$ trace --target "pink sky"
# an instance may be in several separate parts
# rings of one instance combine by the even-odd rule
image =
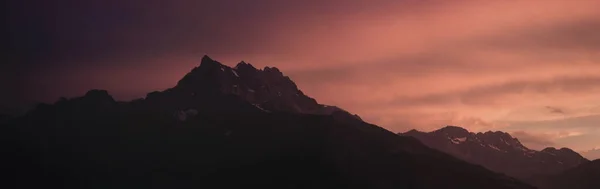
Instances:
[[[61,94],[80,95],[90,88],[103,88],[123,99],[141,96],[152,90],[160,90],[172,86],[206,54],[228,65],[244,60],[258,67],[275,66],[291,77],[305,93],[315,98],[321,103],[339,106],[394,132],[403,132],[412,129],[430,131],[446,125],[458,125],[473,131],[501,130],[512,133],[531,148],[540,149],[547,146],[570,147],[577,151],[585,151],[600,147],[600,48],[600,0],[570,0],[471,1],[467,0],[447,1],[395,1],[389,0],[359,1],[290,1],[291,5],[284,5],[275,1],[265,7],[257,6],[246,10],[261,12],[261,17],[244,18],[244,7],[224,11],[243,16],[229,22],[203,21],[217,18],[197,16],[199,7],[174,4],[164,11],[166,18],[176,20],[172,27],[190,28],[164,33],[145,32],[143,23],[138,29],[127,25],[111,38],[120,49],[137,53],[125,54],[106,54],[99,59],[88,59],[84,57],[64,57],[60,60],[74,63],[66,68],[59,66],[43,71],[32,85],[50,94],[56,82],[73,87]],[[193,25],[201,22],[214,31],[210,41],[194,33],[200,26]],[[156,54],[137,50],[141,40],[145,46],[160,46],[167,49]],[[107,62],[115,64],[84,64],[84,62]]]

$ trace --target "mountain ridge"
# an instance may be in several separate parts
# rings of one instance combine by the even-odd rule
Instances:
[[[278,68],[265,66],[263,69],[256,69],[252,64],[242,61],[234,67],[230,67],[212,59],[205,55],[202,60],[199,66],[194,68],[181,79],[173,89],[180,90],[198,92],[193,90],[197,88],[196,83],[201,83],[209,87],[218,88],[221,93],[237,95],[257,106],[269,111],[286,111],[298,113],[313,114],[331,114],[337,111],[348,112],[338,107],[320,104],[313,98],[305,95],[289,77],[284,75]],[[359,115],[353,115],[357,118],[360,119]],[[207,82],[201,82],[202,79]]]
[[[215,186],[222,188],[236,188],[252,186],[267,188],[409,188],[432,189],[450,186],[459,188],[520,189],[534,188],[509,176],[492,172],[481,166],[470,164],[424,145],[414,138],[399,136],[378,126],[367,123],[344,111],[334,111],[327,113],[308,111],[304,107],[323,107],[314,101],[296,100],[307,98],[296,97],[297,88],[288,82],[278,83],[286,80],[278,69],[270,68],[256,79],[273,90],[264,90],[255,99],[231,90],[233,84],[249,87],[263,86],[237,79],[236,74],[207,57],[174,87],[161,91],[151,92],[144,98],[126,102],[116,101],[106,90],[91,90],[82,97],[64,98],[52,104],[41,104],[24,116],[9,120],[2,128],[6,139],[17,145],[4,148],[10,151],[7,171],[12,171],[10,181],[18,182],[22,186],[36,183],[26,181],[35,180],[63,188],[112,188],[116,187],[145,188],[193,188]],[[262,97],[276,103],[255,105]],[[238,69],[248,65],[241,64]]]
[[[552,147],[549,147],[539,151],[530,149],[523,145],[517,138],[513,137],[508,133],[499,131],[491,131],[474,133],[457,126],[447,126],[431,132],[424,132],[413,130],[403,133],[398,133],[399,135],[415,137],[428,146],[445,152],[472,163],[482,165],[491,170],[503,173],[518,178],[525,179],[533,176],[545,174],[554,174],[574,167],[590,161],[573,150],[566,148],[557,149]]]

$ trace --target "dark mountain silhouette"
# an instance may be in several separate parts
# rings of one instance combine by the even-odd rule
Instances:
[[[22,110],[21,112],[18,108],[12,108],[8,106],[6,106],[0,105],[0,116],[3,117],[11,117],[13,116],[22,114]]]
[[[188,98],[193,98],[194,94],[201,93],[205,90],[209,89],[225,94],[232,94],[237,96],[265,111],[281,111],[308,114],[319,114],[328,115],[338,111],[347,113],[346,111],[334,106],[329,106],[320,104],[314,99],[305,95],[289,77],[285,76],[278,68],[272,67],[266,67],[260,70],[249,64],[242,61],[233,68],[228,67],[204,55],[201,66],[195,68],[182,79],[178,82],[177,86],[166,92],[175,93],[188,93],[181,97]]]
[[[595,160],[590,162],[584,163],[574,168],[561,172],[562,173],[546,176],[539,176],[533,179],[529,180],[541,189],[562,189],[566,188],[573,189],[595,189],[600,188],[600,160]]]
[[[11,116],[3,114],[0,114],[0,123],[2,123],[9,120],[11,117]]]
[[[8,138],[4,170],[12,171],[8,180],[24,188],[32,188],[38,184],[60,188],[334,188],[408,188],[413,189],[458,188],[515,189],[532,187],[505,175],[492,172],[480,166],[470,164],[446,154],[429,148],[412,138],[399,136],[375,125],[365,123],[356,116],[340,109],[321,105],[298,90],[294,83],[275,68],[255,69],[250,64],[242,63],[232,69],[205,56],[200,66],[195,68],[174,87],[160,92],[151,92],[146,98],[127,102],[117,102],[104,90],[91,90],[82,97],[60,100],[53,104],[41,104],[23,116],[8,120],[2,127],[4,138]]]
[[[506,174],[517,178],[526,179],[537,175],[548,174],[554,174],[574,167],[589,161],[577,153],[570,149],[566,148],[557,149],[553,148],[548,148],[538,151],[529,149],[520,143],[517,138],[513,138],[510,134],[498,131],[494,132],[490,131],[483,133],[474,133],[460,127],[454,126],[448,126],[432,132],[422,132],[413,130],[399,135],[415,137],[428,146],[437,149],[469,162],[483,166],[491,170]]]

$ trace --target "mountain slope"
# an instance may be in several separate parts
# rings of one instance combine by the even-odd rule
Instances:
[[[24,116],[9,120],[3,127],[5,138],[10,140],[8,168],[15,178],[8,179],[26,188],[41,183],[62,188],[234,188],[249,187],[272,188],[457,188],[519,189],[532,187],[506,176],[489,171],[482,167],[470,164],[425,146],[413,138],[399,136],[375,125],[371,125],[344,111],[321,112],[318,103],[305,97],[294,98],[293,87],[262,92],[256,98],[229,92],[232,82],[221,76],[221,67],[205,56],[200,66],[196,68],[173,88],[148,94],[147,98],[128,102],[117,102],[106,91],[92,90],[82,97],[61,100],[52,105],[42,104]],[[257,91],[256,87],[276,85],[258,78],[257,84],[235,83]],[[279,92],[286,97],[279,100]]]
[[[589,161],[575,152],[566,148],[559,149],[551,148],[547,148],[541,151],[531,150],[521,144],[518,139],[514,138],[507,133],[501,132],[472,133],[462,128],[454,126],[448,126],[441,129],[428,133],[412,130],[406,133],[402,133],[399,135],[415,137],[428,146],[450,154],[454,156],[472,163],[481,165],[491,170],[503,173],[515,177],[523,179],[542,174],[551,174],[563,171]]]
[[[600,177],[600,160],[595,160],[590,162],[582,164],[574,168],[567,170],[555,175],[537,177],[536,179],[532,179],[531,183],[534,183],[542,189],[561,189],[565,188],[574,189],[593,189],[600,188],[600,181],[598,180]]]
[[[0,123],[1,123],[6,120],[7,120],[12,116],[1,114],[0,115]]]

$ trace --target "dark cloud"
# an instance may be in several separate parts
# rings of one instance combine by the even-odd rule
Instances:
[[[555,114],[566,114],[564,110],[558,107],[549,106],[545,106],[545,108],[550,112],[548,113]]]

